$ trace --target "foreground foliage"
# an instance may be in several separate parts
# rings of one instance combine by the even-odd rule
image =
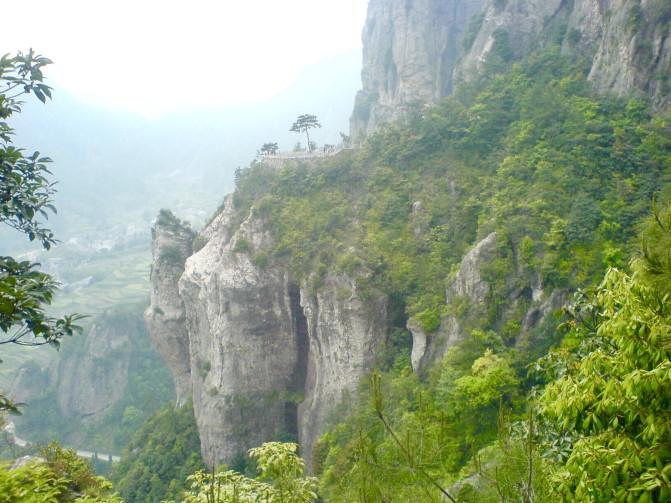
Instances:
[[[557,490],[566,501],[666,501],[671,499],[671,297],[668,290],[671,284],[670,249],[665,246],[671,238],[671,205],[661,214],[657,214],[648,227],[643,257],[633,263],[633,275],[611,269],[592,297],[581,300],[567,340],[574,349],[557,354],[562,376],[547,387],[541,399],[542,412],[561,434],[568,436],[573,445],[566,459],[559,458],[563,467],[553,476]]]
[[[253,503],[257,502],[278,503],[286,502],[305,503],[316,501],[316,479],[304,476],[304,463],[297,453],[297,444],[272,442],[249,451],[249,456],[256,464],[259,474],[256,478],[247,477],[231,470],[221,471],[213,474],[200,471],[189,477],[191,488],[185,493],[183,501],[187,503]]]
[[[48,179],[50,172],[47,166],[52,160],[35,152],[26,156],[24,150],[13,145],[14,131],[7,121],[16,113],[21,112],[20,96],[32,94],[44,103],[51,95],[51,88],[45,84],[42,69],[52,61],[35,53],[31,49],[27,54],[19,53],[15,56],[4,55],[0,59],[0,222],[24,234],[31,241],[37,241],[47,250],[56,242],[51,230],[46,227],[42,219],[47,219],[50,212],[56,212],[51,200],[55,192],[54,183]],[[58,348],[60,338],[75,334],[81,330],[76,323],[81,316],[71,314],[57,319],[47,313],[46,306],[52,302],[58,284],[51,276],[37,270],[39,264],[18,260],[9,256],[0,256],[0,344],[36,345],[49,344]],[[0,393],[0,410],[17,411],[16,406],[6,397]]]
[[[166,499],[176,499],[186,487],[186,480],[189,475],[205,467],[200,456],[200,442],[191,403],[177,409],[173,404],[168,404],[147,421],[135,434],[123,452],[121,462],[116,465],[110,478],[114,481],[115,487],[126,501],[137,503],[153,503]]]
[[[57,443],[52,443],[40,451],[41,458],[35,458],[19,468],[12,469],[0,466],[0,503],[61,503],[68,502],[87,503],[121,503],[120,499],[113,491],[111,483],[102,477],[96,476],[89,464],[77,456],[74,450],[61,448]]]

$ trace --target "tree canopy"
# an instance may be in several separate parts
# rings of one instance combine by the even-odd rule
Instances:
[[[290,130],[292,132],[302,133],[303,131],[306,135],[307,139],[308,150],[313,150],[313,145],[310,140],[309,133],[310,129],[318,128],[322,127],[315,115],[308,114],[304,114],[297,117]]]
[[[51,200],[55,192],[54,183],[49,180],[50,171],[47,166],[52,160],[36,151],[29,155],[13,144],[14,131],[7,121],[15,114],[22,112],[20,97],[32,94],[44,103],[51,95],[51,88],[45,84],[42,69],[52,61],[31,51],[14,56],[4,55],[0,60],[0,222],[24,234],[31,241],[38,241],[47,251],[56,241],[54,235],[44,224],[50,213],[56,212]],[[38,264],[27,261],[18,261],[10,256],[0,256],[0,331],[5,335],[0,338],[0,344],[36,345],[49,344],[58,347],[60,337],[72,335],[81,329],[75,323],[81,316],[71,314],[57,319],[49,315],[45,308],[52,300],[58,284],[50,275],[38,271]],[[13,403],[0,394],[0,410],[16,410]]]
[[[279,150],[279,148],[278,143],[274,142],[269,142],[263,144],[259,152],[263,155],[272,155],[276,154]]]

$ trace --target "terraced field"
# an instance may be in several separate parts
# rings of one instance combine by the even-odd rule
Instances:
[[[103,251],[92,254],[79,253],[65,246],[54,249],[48,255],[47,269],[54,269],[64,285],[51,307],[51,312],[55,315],[67,313],[78,313],[90,316],[81,323],[84,327],[98,314],[115,306],[126,304],[135,304],[148,299],[151,254],[147,245],[138,246],[115,251]],[[46,367],[58,354],[52,347],[20,347],[12,345],[1,346],[0,359],[0,389],[9,390],[18,368],[29,360],[35,361],[42,367]],[[76,339],[65,343],[76,343]]]

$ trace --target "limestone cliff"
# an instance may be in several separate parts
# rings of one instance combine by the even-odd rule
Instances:
[[[358,294],[355,280],[342,276],[328,275],[319,291],[313,294],[303,288],[300,293],[308,337],[305,397],[298,410],[298,433],[304,452],[311,453],[315,441],[323,432],[328,415],[341,400],[344,391],[354,392],[362,376],[371,370],[376,352],[386,336],[386,299],[381,295],[375,295],[363,301]]]
[[[52,381],[56,383],[56,394],[60,411],[70,418],[79,421],[89,418],[96,419],[122,398],[125,391],[125,385],[128,381],[131,351],[130,337],[136,332],[136,327],[113,325],[102,322],[93,325],[89,331],[80,350],[83,357],[77,358],[63,358],[59,359]],[[134,320],[128,320],[128,324],[135,324]]]
[[[177,281],[183,272],[186,259],[191,253],[194,234],[189,227],[178,220],[170,213],[164,210],[160,214],[152,230],[152,254],[154,258],[151,273],[150,305],[145,312],[144,316],[152,342],[171,369],[175,383],[177,405],[182,405],[191,394],[189,347],[184,325],[185,310],[177,288]]]
[[[131,359],[132,347],[130,339],[138,332],[137,320],[127,318],[115,317],[111,324],[107,316],[102,315],[91,326],[78,345],[66,344],[62,357],[54,361],[50,367],[42,369],[32,362],[21,368],[14,381],[11,393],[18,401],[31,404],[47,393],[55,397],[58,409],[50,413],[60,413],[63,417],[83,423],[96,421],[117,402],[121,399],[125,391]]]
[[[143,306],[129,305],[117,307],[94,318],[85,333],[64,341],[58,358],[54,359],[48,367],[42,368],[34,361],[19,369],[10,393],[18,401],[28,405],[15,421],[20,435],[34,442],[48,441],[55,437],[67,445],[88,449],[98,448],[113,452],[122,447],[127,432],[121,433],[121,423],[138,425],[162,403],[172,398],[171,376],[152,347],[142,317]]]
[[[204,460],[212,465],[230,461],[239,454],[265,441],[290,436],[298,438],[308,463],[312,446],[324,429],[327,416],[341,400],[343,393],[353,392],[362,376],[372,368],[374,350],[386,333],[385,299],[381,296],[362,302],[354,281],[346,277],[329,275],[316,292],[304,281],[297,281],[281,266],[260,264],[254,254],[271,246],[272,239],[253,210],[239,226],[234,223],[233,198],[229,195],[220,214],[201,233],[198,240],[207,241],[202,248],[187,259],[179,282],[169,286],[156,273],[151,276],[156,298],[163,297],[162,289],[172,290],[177,283],[185,315],[176,331],[171,320],[149,317],[153,340],[161,340],[160,335],[172,330],[183,338],[180,344],[188,344],[191,389]],[[183,374],[183,361],[167,360],[176,375]],[[154,252],[159,253],[162,230],[154,233]],[[154,255],[155,267],[160,263],[160,255]]]
[[[357,97],[351,121],[351,133],[355,139],[374,131],[379,125],[399,117],[412,105],[431,103],[450,95],[461,82],[473,79],[488,61],[506,65],[538,48],[555,44],[566,54],[585,57],[589,64],[589,77],[598,91],[626,95],[634,93],[650,98],[658,108],[669,106],[671,94],[669,79],[671,72],[671,5],[665,0],[577,0],[569,2],[560,0],[371,0],[363,36],[363,55],[362,88]]]
[[[446,291],[445,302],[446,310],[438,330],[428,334],[417,321],[411,318],[408,322],[408,327],[413,337],[411,360],[414,371],[423,371],[441,359],[450,347],[469,336],[471,330],[479,327],[488,316],[488,311],[496,302],[494,295],[504,299],[502,312],[494,313],[500,330],[507,319],[523,319],[522,324],[507,336],[514,340],[507,342],[528,347],[533,345],[542,351],[542,345],[549,342],[539,333],[566,300],[566,292],[558,289],[544,290],[537,273],[526,271],[509,243],[500,243],[496,233],[491,233],[475,245],[464,257],[454,277]],[[496,291],[487,275],[487,268],[502,255],[507,257],[507,274]]]
[[[451,93],[453,86],[452,75],[459,55],[462,34],[470,19],[483,9],[486,0],[370,0],[366,24],[363,33],[363,50],[362,89],[357,95],[350,128],[353,138],[359,138],[373,131],[381,124],[399,117],[407,108],[415,103],[431,103]]]

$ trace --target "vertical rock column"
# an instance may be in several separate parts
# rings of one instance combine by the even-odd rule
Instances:
[[[277,439],[287,431],[287,392],[291,389],[298,356],[289,291],[289,282],[285,272],[271,267],[261,268],[252,262],[253,251],[263,249],[268,239],[260,224],[251,217],[229,238],[224,221],[209,231],[209,242],[187,261],[184,273],[179,283],[179,290],[186,308],[191,360],[194,409],[200,434],[203,459],[212,467],[223,462],[230,463],[235,457],[264,442]]]
[[[183,272],[186,259],[191,255],[194,233],[187,225],[182,223],[166,210],[162,210],[152,230],[152,256],[150,305],[144,315],[151,340],[165,361],[174,378],[178,406],[184,405],[191,394],[191,373],[188,335],[185,324],[185,309],[177,287],[178,281]]]

